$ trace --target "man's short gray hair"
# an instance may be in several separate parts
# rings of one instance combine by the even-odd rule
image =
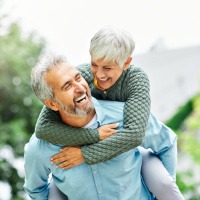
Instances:
[[[105,62],[116,62],[121,67],[123,67],[123,65],[126,61],[132,54],[134,50],[135,46],[135,43],[131,35],[127,32],[121,29],[115,27],[107,26],[99,30],[94,36],[91,40],[90,46],[90,50],[91,59],[94,60],[105,58],[104,59]]]
[[[53,88],[47,84],[45,80],[45,76],[49,70],[50,70],[59,65],[63,63],[68,63],[67,59],[62,55],[50,54],[46,56],[39,62],[38,62],[32,70],[31,77],[31,84],[32,88],[36,95],[38,99],[42,101],[44,104],[45,99],[49,99],[52,100],[54,99],[54,95]]]

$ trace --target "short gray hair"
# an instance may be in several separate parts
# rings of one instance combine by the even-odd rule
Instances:
[[[34,92],[38,99],[42,101],[44,104],[45,99],[49,99],[52,100],[54,99],[54,95],[53,88],[47,84],[45,80],[45,76],[49,70],[50,70],[59,65],[63,63],[68,63],[67,59],[62,55],[50,54],[46,56],[39,62],[38,62],[32,70],[31,77],[31,85]]]
[[[89,52],[90,52],[91,57],[92,61],[93,59],[95,60],[103,58],[105,62],[117,62],[121,68],[126,61],[133,53],[135,47],[135,43],[131,35],[127,32],[121,29],[115,27],[107,26],[99,30],[94,36],[91,40]]]

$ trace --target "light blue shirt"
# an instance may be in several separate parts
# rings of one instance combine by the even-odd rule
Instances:
[[[93,165],[81,164],[68,170],[58,169],[50,163],[50,157],[59,152],[61,146],[51,144],[45,141],[38,139],[34,133],[29,142],[25,148],[25,181],[24,188],[32,199],[43,200],[48,199],[49,185],[48,179],[51,172],[55,183],[60,190],[67,195],[69,200],[151,200],[153,197],[148,190],[141,176],[141,172],[142,156],[138,148],[133,149],[114,158],[108,161]],[[146,148],[151,148],[160,158],[169,172],[172,176],[175,174],[176,162],[176,152],[171,150],[176,141],[176,135],[168,128],[152,115],[150,117],[145,139],[143,146]],[[99,101],[93,99],[97,116],[95,122],[89,128],[96,128],[102,125],[116,122],[120,122],[120,129],[123,125],[123,109],[124,103],[120,102],[106,101]]]

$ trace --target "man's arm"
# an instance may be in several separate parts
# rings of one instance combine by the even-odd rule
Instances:
[[[47,169],[43,163],[44,158],[41,157],[41,152],[37,151],[37,148],[36,148],[28,143],[25,147],[24,159],[25,165],[24,163],[25,173],[25,177],[24,190],[27,192],[31,199],[44,200],[48,200],[49,189],[49,185],[48,178],[50,173],[49,169]]]
[[[145,148],[151,148],[153,151],[159,158],[171,176],[175,179],[176,174],[177,158],[177,135],[169,128],[162,123],[160,122],[151,114],[150,117],[146,135],[144,142],[142,146]]]

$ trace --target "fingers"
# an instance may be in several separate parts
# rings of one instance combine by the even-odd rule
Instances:
[[[65,159],[63,158],[67,159],[68,157],[68,155],[62,152],[59,153],[51,157],[51,161],[55,161],[59,162],[61,158],[62,160],[62,158]]]
[[[61,168],[65,170],[66,169],[68,169],[74,166],[75,166],[75,164],[67,161],[66,161],[62,163],[61,163],[56,166],[56,168]]]
[[[57,164],[56,168],[68,169],[75,166],[80,164],[84,162],[84,158],[82,154],[81,148],[77,146],[78,147],[65,147],[61,149],[59,153],[51,157],[51,164]]]
[[[100,139],[101,140],[105,139],[118,132],[117,131],[116,129],[119,125],[119,123],[113,123],[115,124],[104,125],[98,128]]]
[[[116,133],[118,131],[116,129],[119,125],[119,123],[116,123],[107,125],[108,126],[107,130],[106,130],[109,135],[110,136]]]
[[[55,164],[61,162],[63,162],[69,159],[67,156],[63,156],[65,157],[51,158],[51,164]]]
[[[64,147],[60,149],[61,152],[64,151],[68,150],[70,148],[68,147]]]
[[[112,123],[114,124],[109,124],[108,127],[112,129],[114,129],[118,127],[119,125],[119,123]]]
[[[71,159],[73,160],[67,160],[63,162],[58,164],[57,166],[56,164],[56,168],[61,168],[65,170],[76,166],[81,164],[82,163],[84,162],[81,160],[75,160]]]

